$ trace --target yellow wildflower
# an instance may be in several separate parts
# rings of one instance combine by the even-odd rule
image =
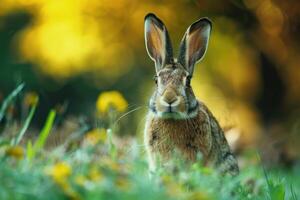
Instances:
[[[22,147],[20,146],[11,146],[13,147],[9,147],[6,151],[6,155],[12,157],[16,158],[17,159],[22,159],[24,155],[24,151]]]
[[[182,194],[184,189],[183,188],[180,184],[173,180],[171,176],[167,175],[163,175],[161,178],[162,183],[166,186],[166,190],[167,192],[170,196],[174,196],[178,197]]]
[[[78,175],[74,178],[76,179],[74,180],[76,184],[81,185],[79,186],[84,186],[87,180],[87,178],[83,175]]]
[[[105,129],[104,128],[98,129],[100,128],[95,128],[97,129],[94,129],[86,133],[85,137],[85,141],[89,144],[94,145],[100,142],[105,142],[107,138],[107,134]]]
[[[124,191],[128,190],[131,186],[129,181],[124,177],[118,177],[115,182],[117,188],[119,188],[119,189]]]
[[[80,194],[75,191],[69,183],[67,179],[62,179],[58,181],[56,181],[56,182],[60,187],[65,194],[70,198],[68,199],[75,200],[79,200],[81,199]]]
[[[97,110],[101,113],[106,113],[112,108],[118,111],[118,112],[122,112],[126,110],[128,106],[128,104],[122,94],[117,91],[107,91],[109,92],[104,92],[99,95],[96,104]]]
[[[72,171],[72,169],[70,165],[64,162],[60,162],[56,164],[46,171],[52,177],[54,181],[58,183],[62,183],[65,180],[71,175]]]
[[[166,175],[163,175],[165,176],[161,176],[163,177],[161,178],[163,183],[166,184],[168,184],[172,182],[172,180],[170,176]]]
[[[187,199],[190,200],[208,200],[213,198],[211,197],[205,193],[201,191],[195,191],[193,192],[189,195]]]
[[[178,197],[182,194],[183,194],[184,190],[182,186],[176,182],[174,181],[169,183],[165,186],[167,186],[166,190],[169,195],[171,196]]]
[[[92,167],[89,172],[89,175],[88,175],[91,181],[101,181],[103,179],[103,175],[100,170],[99,171],[96,167]]]
[[[46,170],[46,173],[51,176],[56,184],[59,185],[66,195],[72,199],[77,200],[81,199],[79,194],[72,188],[68,181],[68,176],[69,178],[72,173],[72,169],[70,165],[64,162],[55,163],[57,164]]]
[[[75,191],[73,189],[70,184],[69,185],[68,178],[72,173],[72,169],[70,165],[64,162],[59,162],[57,163],[51,167],[46,169],[46,173],[50,176],[51,176],[54,181],[57,185],[59,185],[66,195],[70,197],[70,199],[80,199],[80,198],[79,194]]]
[[[38,94],[35,92],[29,92],[25,94],[24,100],[24,104],[29,107],[30,106],[36,105],[38,103],[39,99]]]
[[[103,158],[101,164],[102,162],[103,166],[108,168],[114,171],[120,171],[121,169],[121,167],[117,162],[110,158],[106,157]]]

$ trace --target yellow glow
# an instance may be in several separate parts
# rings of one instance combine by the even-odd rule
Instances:
[[[49,1],[43,0],[2,0],[0,11],[0,15],[20,9],[26,10],[33,15],[33,21],[18,37],[18,46],[21,52],[22,58],[35,64],[38,70],[55,78],[67,78],[85,72],[94,72],[100,75],[116,78],[120,76],[130,69],[135,58],[133,53],[144,49],[143,32],[143,20],[146,13],[151,12],[159,12],[161,17],[165,18],[167,23],[171,24],[171,20],[175,20],[173,13],[181,7],[186,2],[183,0],[176,2],[170,0],[160,4],[153,2],[144,2],[142,3],[137,0],[117,0],[113,1],[107,0],[92,0],[88,1],[76,0],[53,0]],[[187,11],[193,9],[193,5]]]
[[[206,104],[219,121],[222,127],[237,127],[241,132],[244,143],[250,143],[256,139],[257,134],[259,131],[259,125],[257,113],[253,107],[251,107],[251,101],[255,99],[257,92],[260,86],[260,81],[257,66],[258,66],[254,52],[245,44],[243,39],[238,33],[232,22],[224,18],[214,19],[215,23],[215,27],[212,34],[207,54],[201,63],[196,66],[193,78],[192,85],[196,96]],[[220,91],[222,87],[225,91]]]

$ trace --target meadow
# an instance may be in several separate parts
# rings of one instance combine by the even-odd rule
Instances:
[[[98,99],[95,103],[95,108],[99,113],[98,120],[103,121],[98,126],[91,128],[90,124],[82,124],[70,134],[65,134],[64,138],[53,144],[57,130],[57,109],[50,110],[43,127],[35,137],[29,137],[30,131],[29,127],[38,105],[38,95],[33,93],[22,95],[25,85],[21,84],[5,98],[1,105],[0,120],[6,119],[2,124],[0,139],[0,199],[109,199],[200,199],[258,199],[281,200],[285,199],[294,200],[298,199],[300,192],[300,170],[296,166],[288,169],[280,167],[267,168],[261,163],[259,153],[254,150],[238,155],[241,168],[241,174],[235,177],[219,175],[212,169],[201,165],[201,155],[198,162],[190,166],[179,160],[174,161],[178,168],[173,170],[159,169],[150,179],[142,140],[132,136],[119,136],[118,124],[113,122],[118,121],[128,104],[121,94],[115,91],[100,94]],[[23,96],[22,102],[23,106],[27,106],[27,116],[23,122],[16,125],[15,119],[8,120],[12,108],[19,96]],[[52,139],[52,144],[46,145]],[[68,132],[66,127],[63,131]],[[63,123],[68,123],[63,119]]]
[[[246,199],[295,200],[300,198],[300,49],[300,3],[294,0],[231,0],[227,1],[211,0],[154,0],[150,1],[132,0],[17,0],[0,0],[0,200],[37,199],[80,199],[84,200],[103,199],[191,199]],[[212,26],[205,56],[196,66],[190,83],[196,97],[208,107],[225,131],[229,143],[239,162],[240,174],[235,177],[219,175],[215,170],[203,165],[200,153],[195,164],[189,165],[180,160],[173,159],[174,168],[160,168],[154,173],[149,174],[143,138],[143,132],[149,99],[155,87],[155,64],[147,53],[145,41],[145,17],[149,13],[153,13],[164,23],[169,34],[175,58],[180,54],[180,43],[191,24],[204,17],[210,19]]]

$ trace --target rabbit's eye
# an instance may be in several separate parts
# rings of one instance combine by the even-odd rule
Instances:
[[[154,79],[156,86],[158,82],[157,78],[158,79],[156,75],[153,77],[153,81]]]
[[[191,76],[187,76],[186,79],[186,86],[189,87],[190,87],[191,81],[192,76],[191,78]]]

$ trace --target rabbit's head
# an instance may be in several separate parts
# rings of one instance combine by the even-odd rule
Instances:
[[[173,55],[171,42],[166,28],[162,21],[153,14],[148,14],[145,18],[145,39],[147,51],[150,57],[155,62],[156,76],[155,74],[156,89],[150,100],[150,110],[158,117],[162,118],[183,119],[195,117],[198,112],[198,102],[196,99],[190,84],[194,69],[195,63],[201,60],[205,53],[207,48],[211,29],[211,23],[209,19],[205,18],[200,19],[192,24],[187,30],[181,42],[178,59],[174,59]]]

